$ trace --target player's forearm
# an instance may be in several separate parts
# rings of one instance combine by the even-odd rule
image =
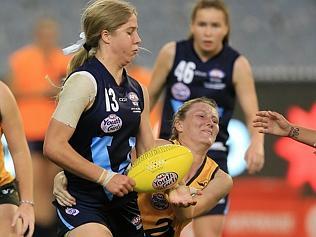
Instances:
[[[289,133],[288,136],[289,137],[293,139],[303,143],[310,146],[316,147],[316,131],[298,126],[294,125],[296,124],[291,124],[291,128]]]
[[[246,121],[248,130],[251,138],[251,141],[256,143],[263,144],[264,144],[264,134],[258,132],[258,128],[254,127],[253,124],[253,120],[255,119],[255,115],[257,111],[257,109],[256,111],[257,105],[252,111],[254,112],[248,113],[248,115],[246,117]]]
[[[29,155],[22,153],[15,155],[14,160],[16,179],[17,180],[20,197],[20,199],[25,201],[25,200],[33,202],[34,201],[33,190],[33,179],[32,162]]]
[[[216,190],[214,193],[202,194],[202,196],[201,197],[197,197],[197,203],[195,206],[183,207],[175,207],[173,208],[176,215],[178,221],[182,222],[191,219],[200,215],[208,210],[212,209],[219,201],[222,197],[224,197],[228,192],[229,191],[224,191],[222,190],[218,192]]]
[[[173,208],[177,221],[182,222],[186,221],[187,220],[192,219],[194,216],[194,206],[190,206],[185,208],[186,207],[177,207],[173,206]]]
[[[249,131],[252,143],[253,142],[255,142],[263,145],[264,143],[264,135],[263,133],[259,133],[257,129],[249,128]]]
[[[55,163],[62,168],[69,171],[74,174],[78,176],[91,181],[96,182],[103,170],[102,168],[98,166],[87,160],[81,156],[68,144],[61,144],[57,142],[52,142],[54,143],[49,144],[50,142],[45,141],[44,150],[44,155],[48,157],[51,161]]]
[[[150,111],[152,111],[152,110],[155,106],[158,100],[161,93],[161,89],[160,91],[153,88],[152,87],[150,84],[148,90],[149,95]]]
[[[194,218],[211,209],[218,203],[220,199],[226,196],[230,191],[233,185],[233,181],[231,177],[227,174],[221,170],[218,170],[214,178],[209,183],[205,189],[203,190],[201,195],[196,195],[197,204],[193,206],[186,207],[186,208],[174,207],[174,210],[179,221],[183,221]]]
[[[230,191],[231,190],[233,185],[233,181],[230,175],[221,170],[218,170],[215,176],[203,191],[201,196],[197,196],[197,203],[194,207],[193,217],[200,215],[205,212],[213,208],[218,203],[220,199],[224,198]]]

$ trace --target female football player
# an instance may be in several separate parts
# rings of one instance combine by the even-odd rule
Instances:
[[[171,133],[172,117],[180,105],[187,100],[203,96],[214,99],[218,105],[220,128],[219,134],[216,141],[208,153],[218,164],[224,172],[228,172],[227,163],[228,150],[227,141],[229,137],[227,129],[230,120],[233,114],[234,106],[237,98],[244,113],[246,121],[251,137],[251,141],[245,156],[249,173],[254,173],[260,171],[264,164],[264,158],[263,135],[259,133],[252,126],[252,121],[258,109],[258,103],[250,64],[246,57],[242,55],[229,45],[229,34],[230,30],[228,10],[222,0],[198,0],[192,11],[190,29],[191,34],[189,39],[176,42],[170,42],[163,46],[157,58],[148,90],[150,98],[151,108],[154,106],[162,91],[165,91],[165,99],[161,122],[160,138],[168,139]],[[225,217],[228,211],[228,197],[225,197],[211,210],[193,221],[193,229],[196,236],[201,237],[218,237],[222,235]]]
[[[135,80],[128,76],[124,67],[132,61],[138,52],[141,40],[138,34],[138,26],[136,9],[126,1],[108,0],[97,0],[90,3],[83,13],[82,20],[84,34],[79,42],[64,50],[76,53],[70,63],[69,74],[60,94],[58,104],[50,123],[44,143],[44,152],[47,157],[64,169],[68,182],[69,193],[76,197],[76,206],[72,208],[67,208],[56,203],[58,219],[58,237],[66,236],[70,237],[83,236],[108,237],[143,237],[143,231],[136,199],[137,195],[133,190],[135,182],[124,174],[130,162],[130,152],[135,146],[138,156],[153,147],[154,141],[149,122],[149,104],[147,91]]]
[[[188,147],[192,152],[194,160],[191,168],[183,181],[186,185],[181,185],[167,191],[167,194],[162,192],[152,193],[139,193],[138,202],[145,232],[147,237],[157,236],[166,237],[178,236],[184,226],[190,222],[192,218],[200,215],[217,204],[217,202],[229,192],[232,186],[232,180],[230,176],[219,168],[219,167],[207,154],[208,149],[214,142],[219,130],[218,119],[218,115],[215,102],[206,98],[197,98],[184,103],[176,113],[174,117],[172,128],[172,135],[170,141],[161,139],[157,141],[156,145],[161,145],[173,143],[182,145]],[[55,179],[54,193],[59,203],[63,206],[71,206],[76,204],[76,197],[70,194],[66,191],[67,185],[67,180],[63,174],[59,173]],[[194,194],[199,193],[193,198],[197,201],[196,205],[181,207],[169,203],[168,199],[176,200],[177,198],[185,196],[190,192]]]
[[[0,138],[4,134],[7,140],[9,149],[13,159],[16,176],[15,179],[5,168],[4,159],[4,155],[1,142],[0,143],[0,236],[8,236],[15,237],[22,236],[31,237],[33,233],[35,220],[34,215],[33,182],[32,162],[23,127],[20,113],[19,113],[17,104],[9,88],[2,82],[0,82]]]

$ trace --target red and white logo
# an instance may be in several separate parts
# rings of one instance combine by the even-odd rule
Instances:
[[[141,228],[142,226],[142,221],[140,216],[138,215],[139,216],[134,216],[132,220],[131,219],[131,223],[135,226],[137,230]]]

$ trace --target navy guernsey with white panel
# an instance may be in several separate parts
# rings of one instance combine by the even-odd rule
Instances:
[[[123,75],[123,80],[121,85],[117,85],[116,81],[103,65],[94,57],[86,62],[77,71],[86,71],[93,75],[97,84],[97,92],[95,100],[91,108],[82,114],[80,118],[74,133],[69,142],[72,147],[82,156],[86,159],[104,168],[121,174],[125,173],[127,167],[130,163],[130,153],[136,142],[136,136],[138,132],[142,113],[144,106],[144,102],[142,89],[138,82],[127,75],[125,69]],[[136,197],[136,193],[132,192],[122,198],[113,195],[100,185],[81,178],[65,171],[68,181],[68,186],[70,193],[74,195],[78,200],[82,200],[88,206],[100,208],[111,208],[126,202]]]
[[[216,143],[212,147],[212,149],[227,152],[226,142],[228,138],[227,126],[232,116],[235,102],[235,92],[232,81],[234,63],[240,54],[227,44],[225,44],[221,52],[204,63],[196,53],[193,47],[193,41],[190,39],[176,42],[176,52],[173,65],[167,77],[166,86],[166,95],[160,132],[160,137],[167,139],[170,137],[171,128],[173,115],[184,102],[188,100],[204,96],[215,100],[218,106],[218,110],[220,119],[220,131],[217,137]],[[210,153],[208,154],[220,165],[225,162],[220,162]],[[220,167],[226,170],[226,167]]]

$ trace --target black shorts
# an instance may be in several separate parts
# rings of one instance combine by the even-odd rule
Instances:
[[[229,209],[229,196],[227,195],[219,201],[217,205],[212,209],[202,214],[201,216],[214,215],[226,215],[228,213]]]
[[[108,210],[104,210],[96,208],[92,208],[87,206],[83,204],[78,203],[74,206],[70,207],[63,207],[59,205],[56,201],[53,202],[57,209],[57,217],[58,221],[57,236],[62,237],[69,231],[77,227],[87,223],[99,223],[105,225],[111,232],[114,237],[144,237],[144,233],[141,219],[136,198],[115,208]]]
[[[227,195],[219,201],[217,205],[212,209],[202,214],[202,216],[209,215],[225,215],[228,213],[229,207],[229,196]],[[224,172],[228,173],[227,161],[228,153],[229,152],[221,151],[217,151],[211,150],[208,152],[208,156],[210,156],[219,166]]]
[[[44,141],[42,140],[29,140],[28,143],[29,148],[31,152],[43,153],[43,147]]]
[[[0,187],[0,204],[12,204],[18,206],[19,206],[19,196],[16,183],[17,182],[13,181]]]

